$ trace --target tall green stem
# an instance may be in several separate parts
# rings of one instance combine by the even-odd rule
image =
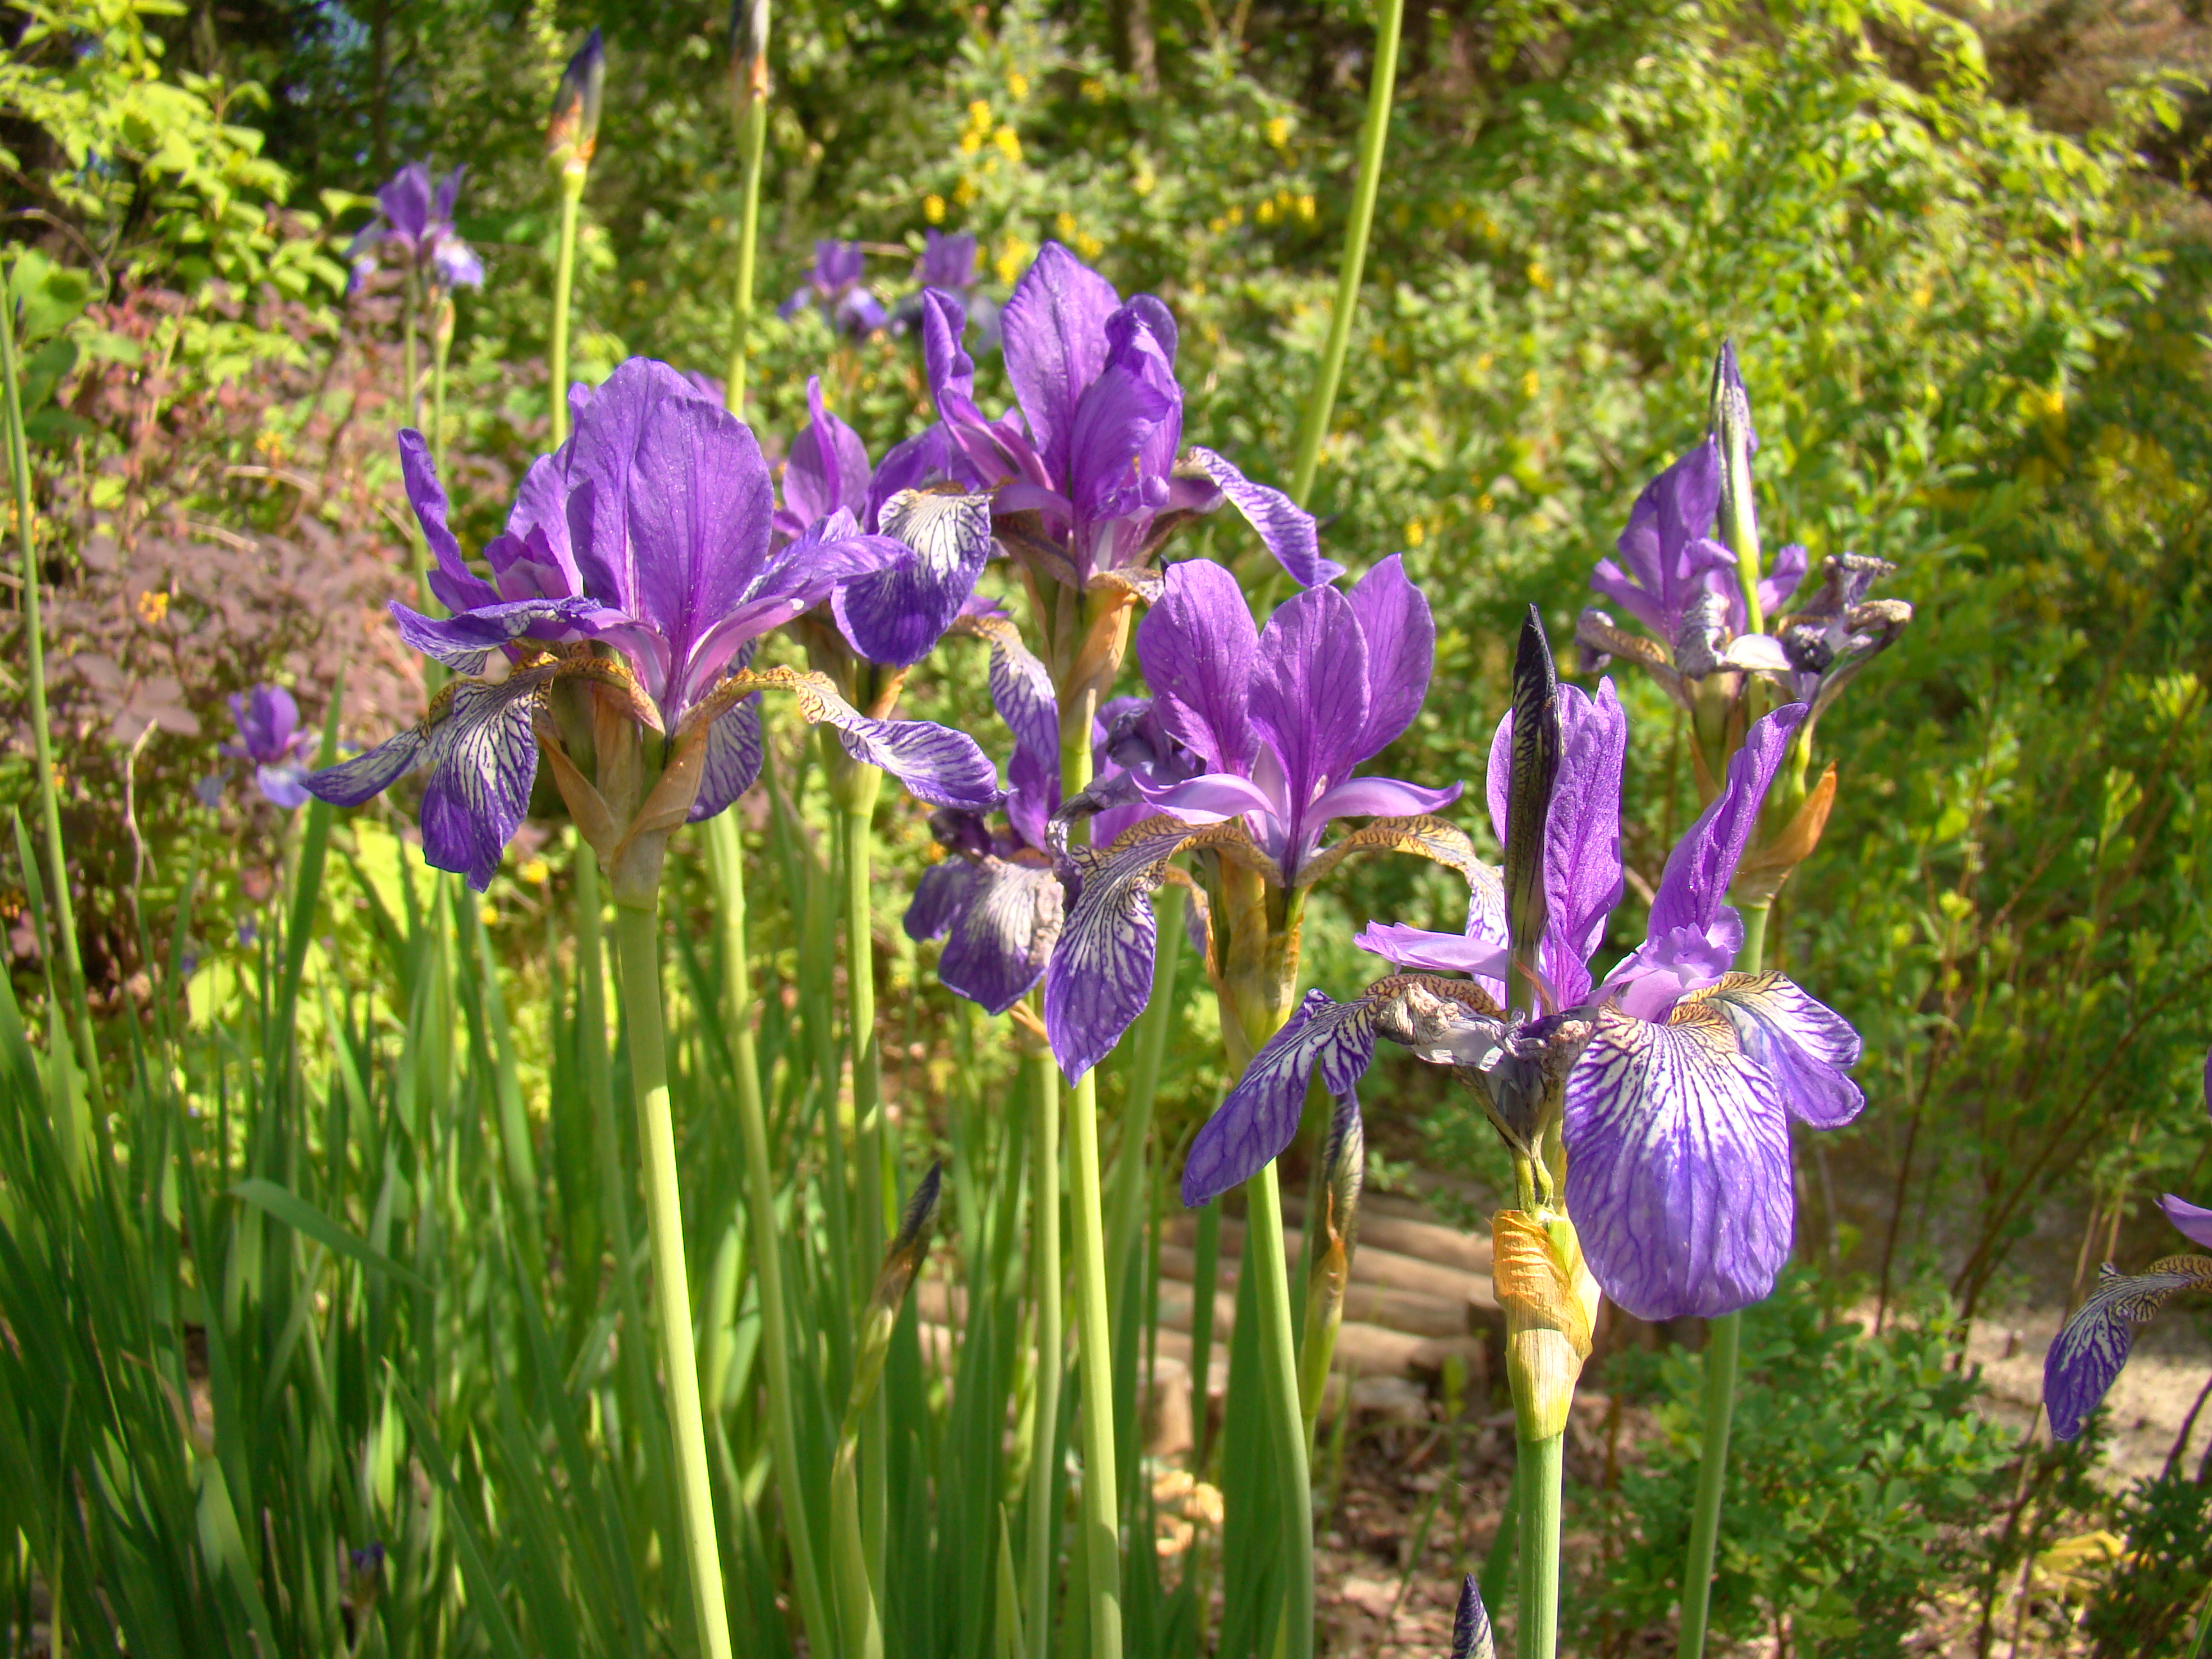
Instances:
[[[637,1115],[666,1391],[670,1401],[685,1547],[700,1646],[708,1659],[731,1659],[732,1650],[728,1630],[698,1382],[662,1023],[657,909],[617,904],[616,933],[624,1018]]]
[[[1698,1476],[1685,1574],[1677,1659],[1700,1659],[1708,1630],[1711,1590],[1719,1532],[1739,1361],[1741,1315],[1736,1310],[1709,1321],[1705,1355],[1704,1425]],[[1741,906],[1745,938],[1735,966],[1746,973],[1760,971],[1770,905]]]
[[[844,921],[848,950],[848,998],[859,1177],[860,1246],[866,1265],[881,1261],[886,1236],[885,1194],[896,1188],[884,1179],[888,1152],[882,1102],[880,1054],[874,997],[872,885],[872,811],[881,774],[863,766],[843,781]],[[887,1413],[885,1402],[877,1395],[860,1417],[861,1542],[870,1584],[880,1597],[884,1581],[888,1533]]]
[[[1370,238],[1392,106],[1404,0],[1382,0],[1367,110],[1360,141],[1359,161],[1328,334],[1301,428],[1291,490],[1291,499],[1302,504],[1308,502],[1342,373]]]
[[[407,427],[420,429],[420,402],[418,335],[420,301],[420,277],[410,264],[404,280],[402,328],[403,331],[403,395],[401,402]]]
[[[562,199],[560,228],[555,267],[552,324],[549,350],[549,374],[552,442],[556,448],[567,437],[568,430],[568,343],[574,259],[580,202],[586,175],[580,170],[561,174]]]
[[[707,836],[715,882],[723,944],[724,1020],[730,1045],[744,1159],[749,1221],[762,1312],[762,1351],[769,1396],[771,1451],[802,1613],[811,1644],[824,1654],[835,1651],[800,1468],[791,1366],[791,1333],[765,1112],[752,1030],[752,1001],[745,938],[745,893],[742,843],[733,813],[725,812],[708,821]]]
[[[743,172],[733,314],[733,338],[726,386],[726,406],[742,419],[754,301],[760,187],[763,167],[767,120],[769,0],[754,0],[752,27],[758,38],[745,44],[750,49],[744,60],[732,65],[737,82],[735,116]]]
[[[1097,1070],[1093,1066],[1073,1085],[1068,1098],[1070,1215],[1076,1266],[1075,1295],[1081,1404],[1083,1478],[1081,1510],[1085,1589],[1089,1599],[1090,1659],[1121,1659],[1121,1625],[1118,1488],[1113,1400],[1109,1304],[1103,1231],[1097,1115]],[[1097,695],[1094,690],[1061,698],[1061,772],[1063,799],[1071,799],[1091,781],[1091,731]]]
[[[1151,997],[1134,1029],[1134,1065],[1129,1078],[1121,1139],[1109,1195],[1107,1252],[1108,1279],[1119,1293],[1127,1293],[1135,1243],[1142,1223],[1147,1141],[1173,1010],[1174,988],[1183,937],[1183,893],[1178,886],[1164,886],[1154,898],[1158,937]]]
[[[1315,1650],[1312,1512],[1310,1465],[1292,1328],[1285,1240],[1276,1166],[1272,1161],[1246,1183],[1247,1224],[1243,1270],[1255,1273],[1255,1302],[1259,1315],[1261,1367],[1267,1390],[1266,1407],[1285,1511],[1279,1518],[1285,1537],[1285,1567],[1288,1578],[1282,1650],[1291,1659],[1310,1659]]]
[[[433,355],[431,384],[431,419],[428,440],[432,459],[442,480],[445,477],[447,452],[446,432],[447,381],[454,322],[454,300],[450,293],[441,294],[433,322]]]
[[[34,748],[33,760],[56,933],[66,981],[63,997],[95,1121],[105,1121],[105,1095],[86,998],[84,976],[64,848],[45,679],[40,573],[34,547],[33,502],[15,329],[14,268],[11,264],[0,294],[0,382],[4,382],[7,441],[15,513],[24,647]]]
[[[1031,1266],[1036,1316],[1025,1568],[1028,1659],[1051,1659],[1052,1601],[1060,1521],[1054,1498],[1058,1414],[1063,1383],[1064,1332],[1060,1222],[1059,1073],[1050,1053],[1041,1051],[1031,1058],[1035,1115],[1031,1140],[1032,1174]]]
[[[1516,1443],[1516,1486],[1519,1500],[1520,1611],[1518,1650],[1520,1659],[1552,1659],[1557,1649],[1564,1433],[1539,1439],[1519,1437]]]

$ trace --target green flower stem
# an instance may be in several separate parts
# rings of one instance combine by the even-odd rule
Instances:
[[[1717,1316],[1708,1322],[1705,1352],[1705,1416],[1698,1476],[1685,1574],[1677,1659],[1698,1659],[1703,1653],[1708,1628],[1711,1590],[1717,1546],[1740,1353],[1741,1311]],[[1743,972],[1759,972],[1764,958],[1764,941],[1771,906],[1761,904],[1740,907],[1745,935],[1735,964]]]
[[[86,996],[84,975],[64,848],[45,678],[40,571],[34,549],[33,510],[15,328],[13,287],[15,272],[11,264],[0,292],[0,382],[3,382],[9,459],[15,513],[23,638],[40,817],[45,840],[48,884],[66,984],[63,1001],[78,1054],[94,1122],[106,1120],[106,1099]],[[84,1133],[64,1139],[81,1154],[88,1145]]]
[[[450,294],[441,295],[433,323],[433,352],[431,388],[431,420],[428,441],[433,462],[443,481],[446,472],[446,411],[447,374],[454,323],[454,301]]]
[[[1519,1499],[1519,1659],[1553,1659],[1557,1648],[1564,1432],[1541,1439],[1519,1438],[1516,1444],[1516,1491]]]
[[[403,394],[401,401],[406,427],[420,428],[420,411],[418,319],[421,301],[419,276],[410,264],[404,278],[402,323],[403,342]]]
[[[700,1648],[708,1659],[730,1659],[732,1652],[727,1623],[695,1351],[662,1021],[657,909],[623,904],[617,906],[616,935],[625,1025],[637,1114],[666,1390],[670,1402],[685,1547]]]
[[[568,435],[568,387],[569,318],[579,207],[586,174],[580,169],[562,172],[561,218],[554,275],[552,326],[549,349],[549,389],[552,444],[556,448]]]
[[[1081,1524],[1084,1586],[1089,1601],[1090,1659],[1121,1659],[1121,1623],[1118,1491],[1113,1401],[1109,1302],[1101,1212],[1101,1189],[1097,1135],[1097,1067],[1074,1082],[1068,1098],[1070,1216],[1075,1258],[1075,1297],[1081,1407],[1082,1463]],[[1093,688],[1061,698],[1061,774],[1063,799],[1071,799],[1090,784],[1092,772],[1091,732],[1098,692]]]
[[[760,187],[763,175],[768,112],[766,52],[769,0],[759,0],[757,14],[763,37],[751,44],[757,57],[751,64],[733,64],[732,73],[738,80],[734,114],[743,172],[733,314],[733,340],[726,383],[726,406],[742,419],[755,292]]]
[[[706,836],[715,888],[723,946],[724,1023],[731,1050],[744,1160],[751,1250],[759,1282],[763,1358],[768,1383],[772,1457],[803,1620],[813,1646],[826,1655],[836,1651],[800,1470],[792,1375],[792,1342],[780,1231],[777,1226],[766,1115],[752,1030],[752,1000],[745,936],[746,902],[742,842],[735,816],[726,811],[708,821]]]
[[[1288,1575],[1281,1652],[1290,1659],[1310,1659],[1315,1650],[1313,1547],[1310,1463],[1292,1328],[1285,1247],[1275,1163],[1271,1162],[1245,1184],[1248,1206],[1243,1267],[1255,1274],[1254,1299],[1259,1315],[1261,1357],[1268,1394],[1265,1404],[1278,1471],[1279,1490],[1285,1496],[1279,1521],[1285,1534],[1284,1565]]]
[[[896,1183],[885,1180],[889,1152],[882,1098],[879,1040],[876,1018],[872,943],[872,815],[881,775],[871,767],[855,767],[840,784],[844,849],[844,918],[860,1215],[856,1237],[869,1283],[884,1255],[886,1236],[885,1194],[896,1194]],[[888,1540],[887,1408],[879,1394],[873,1398],[860,1420],[860,1526],[869,1583],[879,1597],[884,1581]]]
[[[1382,0],[1368,106],[1360,141],[1358,165],[1328,333],[1301,428],[1290,494],[1302,506],[1309,500],[1345,363],[1372,224],[1391,112],[1403,13],[1403,0]]]
[[[1059,1071],[1050,1052],[1041,1050],[1030,1058],[1033,1087],[1031,1264],[1036,1315],[1033,1392],[1029,1432],[1030,1456],[1024,1565],[1027,1659],[1051,1659],[1052,1601],[1058,1547],[1059,1516],[1054,1498],[1058,1414],[1062,1392],[1065,1334],[1062,1304],[1063,1270],[1060,1230]]]

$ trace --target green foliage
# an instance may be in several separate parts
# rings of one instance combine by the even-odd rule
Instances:
[[[1979,1376],[1954,1367],[1952,1332],[1894,1323],[1876,1335],[1840,1317],[1808,1275],[1791,1273],[1770,1300],[1747,1311],[1711,1618],[1716,1632],[1740,1638],[1766,1633],[1792,1655],[1859,1659],[1895,1655],[1931,1600],[1977,1559],[1973,1534],[2002,1512],[2016,1483],[2016,1433],[1978,1412]],[[1704,1413],[1702,1354],[1669,1348],[1644,1366],[1656,1391],[1658,1431],[1642,1468],[1622,1479],[1620,1553],[1604,1565],[1589,1607],[1593,1632],[1614,1638],[1666,1620],[1677,1598],[1696,1486]]]
[[[2212,1583],[2212,1488],[2201,1468],[2195,1474],[2178,1467],[2133,1484],[2118,1505],[2128,1553],[2106,1577],[2081,1617],[2081,1628],[2093,1638],[2097,1659],[2175,1659],[2191,1651],[2208,1581]]]

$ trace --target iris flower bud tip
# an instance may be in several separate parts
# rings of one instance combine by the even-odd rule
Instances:
[[[1451,1659],[1495,1659],[1495,1646],[1492,1626],[1481,1598],[1475,1577],[1471,1572],[1464,1577],[1454,1622]]]
[[[548,128],[548,155],[564,171],[581,173],[593,158],[603,100],[605,64],[602,30],[595,24],[584,43],[566,64],[555,94]]]

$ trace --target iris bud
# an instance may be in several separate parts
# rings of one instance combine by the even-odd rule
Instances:
[[[546,137],[549,158],[565,176],[580,180],[593,157],[604,93],[605,55],[602,32],[596,25],[564,70],[553,100]]]
[[[1564,1432],[1581,1367],[1589,1353],[1599,1292],[1571,1224],[1556,1213],[1506,1210],[1493,1216],[1493,1290],[1507,1322],[1507,1364],[1519,1436],[1524,1442],[1550,1439]]]

